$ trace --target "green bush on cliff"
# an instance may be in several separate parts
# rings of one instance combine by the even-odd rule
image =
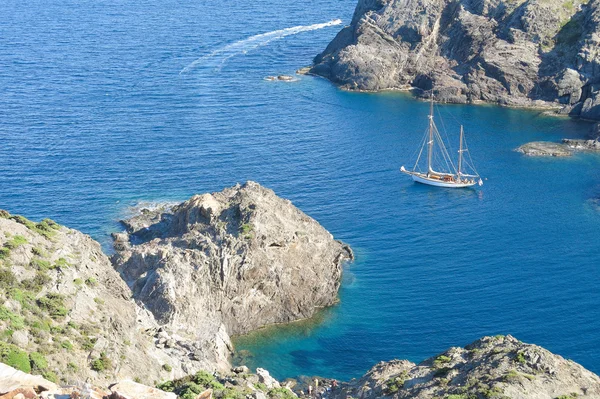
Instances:
[[[46,368],[47,370],[48,365],[47,361],[43,355],[37,352],[33,352],[29,354],[30,361],[30,365],[33,372],[43,372]]]
[[[296,397],[289,389],[285,388],[281,387],[283,388],[274,388],[268,391],[268,397],[272,399],[296,399]]]
[[[12,312],[2,305],[0,305],[0,320],[9,321],[12,329],[19,330],[25,328],[25,323],[24,318]]]
[[[28,242],[26,238],[20,235],[15,235],[15,236],[11,238],[11,239],[4,243],[4,247],[9,249],[10,250],[14,249],[18,247],[27,243]]]
[[[37,302],[39,308],[46,311],[52,318],[61,318],[65,316],[68,311],[64,303],[64,296],[57,293],[49,293],[43,297],[38,299]]]
[[[1,247],[0,250],[0,260],[8,259],[10,255],[10,249],[5,247]]]
[[[3,342],[0,342],[0,362],[4,363],[10,366],[27,373],[31,372],[30,360],[28,354],[16,346],[14,345]]]

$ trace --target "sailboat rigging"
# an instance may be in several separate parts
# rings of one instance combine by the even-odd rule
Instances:
[[[460,128],[460,133],[457,168],[455,168],[453,163],[438,129],[434,121],[433,94],[432,94],[430,103],[429,124],[418,158],[412,170],[408,170],[402,165],[400,171],[411,176],[415,182],[421,183],[434,186],[452,188],[461,188],[474,186],[475,184],[483,185],[483,182],[473,165],[470,155],[466,159],[463,153],[469,154],[464,137],[464,130],[462,124]],[[427,168],[424,172],[419,169],[419,162],[426,145],[427,147]],[[441,154],[442,165],[433,165],[434,161],[439,159]],[[466,164],[473,172],[467,173],[465,169]],[[437,148],[439,155],[435,152]]]

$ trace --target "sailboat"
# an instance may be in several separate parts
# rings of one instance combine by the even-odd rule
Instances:
[[[434,121],[433,104],[433,94],[430,103],[429,126],[427,130],[416,162],[412,170],[407,170],[403,165],[399,171],[412,176],[413,181],[420,183],[439,187],[454,188],[462,188],[474,186],[475,184],[483,185],[483,181],[475,170],[470,155],[466,158],[463,153],[469,153],[465,142],[463,126],[460,127],[460,135],[457,167],[455,167]],[[427,166],[426,171],[419,170],[419,162],[426,146],[427,148]],[[467,173],[464,166],[468,166],[472,171],[472,173]],[[434,160],[441,164],[433,167]]]

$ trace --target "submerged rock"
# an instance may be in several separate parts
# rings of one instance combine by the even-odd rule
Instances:
[[[434,90],[439,101],[445,102],[474,103],[482,101],[514,106],[563,108],[562,113],[581,116],[590,119],[600,119],[600,70],[596,67],[600,59],[600,0],[574,0],[568,8],[562,0],[533,1],[513,0],[417,0],[413,1],[359,0],[350,24],[341,30],[322,53],[315,58],[311,72],[325,77],[349,90],[374,90],[418,88],[422,91]]]
[[[570,156],[574,153],[567,145],[558,143],[539,141],[541,142],[532,142],[522,145],[515,150],[529,156],[541,156],[564,157]]]
[[[229,369],[228,357],[232,348],[228,336],[248,332],[269,324],[287,322],[310,317],[320,308],[336,303],[343,262],[353,257],[349,247],[338,241],[313,219],[294,207],[290,201],[277,197],[274,192],[254,182],[248,182],[211,194],[196,195],[189,200],[158,216],[152,213],[138,216],[133,223],[125,221],[131,245],[119,245],[114,261],[116,267],[132,289],[135,297],[172,333],[194,341],[199,349],[191,354],[193,359],[206,362],[206,368]]]

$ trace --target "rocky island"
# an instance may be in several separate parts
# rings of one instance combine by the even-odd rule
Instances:
[[[600,0],[420,0],[399,2],[387,0],[358,0],[352,20],[316,58],[310,72],[327,78],[346,89],[355,90],[420,89],[417,94],[433,89],[438,100],[444,102],[471,103],[488,102],[511,106],[556,108],[562,113],[594,120],[600,119],[600,55]]]
[[[299,397],[361,398],[476,399],[567,399],[600,397],[600,378],[579,365],[534,345],[525,344],[510,336],[485,337],[463,348],[454,348],[418,364],[396,360],[378,364],[362,378],[343,383],[325,379],[309,394],[307,384],[291,380],[279,382],[262,369],[251,372],[246,366],[232,367],[230,336],[248,332],[263,326],[311,317],[319,308],[336,303],[343,262],[353,258],[352,251],[306,214],[258,183],[250,182],[210,194],[197,195],[178,205],[146,210],[123,222],[127,232],[114,234],[116,254],[110,260],[92,238],[47,219],[37,223],[1,210],[0,216],[0,399],[49,398],[171,399],[291,399]]]

